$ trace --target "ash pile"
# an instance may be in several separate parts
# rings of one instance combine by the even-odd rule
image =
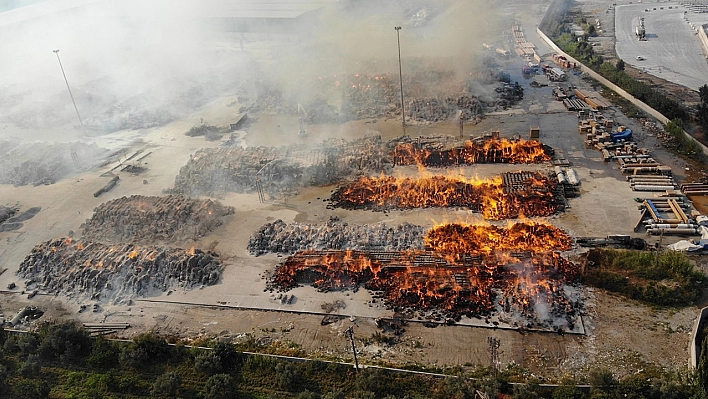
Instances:
[[[537,141],[520,139],[514,140],[497,138],[469,140],[463,142],[450,136],[443,136],[435,137],[431,136],[414,140],[409,137],[403,137],[396,140],[393,155],[394,165],[420,165],[428,167],[443,167],[468,164],[490,163],[532,164],[552,161],[553,149],[544,145]]]
[[[109,245],[87,241],[75,241],[70,238],[59,238],[37,245],[20,265],[17,275],[28,280],[25,283],[27,289],[49,294],[69,296],[79,300],[103,300],[118,304],[128,303],[132,298],[156,295],[179,288],[188,289],[198,286],[206,286],[216,284],[220,280],[223,268],[216,254],[209,252],[160,247],[138,246],[130,244],[116,245]]]
[[[149,243],[170,242],[186,240],[196,240],[208,234],[222,224],[222,217],[235,213],[233,207],[224,206],[217,201],[188,198],[180,195],[152,196],[133,195],[109,201],[95,208],[93,216],[82,225],[83,237],[90,240],[111,243]]]
[[[479,121],[483,114],[483,107],[481,101],[474,96],[463,95],[456,97],[416,98],[408,101],[406,108],[409,118],[414,121],[431,123],[444,121],[454,117],[458,117],[464,121]]]
[[[499,220],[522,217],[549,216],[565,209],[565,201],[556,179],[538,172],[511,172],[494,179],[474,180],[461,177],[436,176],[421,178],[402,178],[389,176],[375,177],[362,176],[357,180],[336,189],[330,198],[330,206],[348,209],[361,209],[378,211],[438,207],[459,207],[482,213],[484,218],[490,220]]]
[[[301,145],[273,147],[225,148],[207,148],[199,150],[179,172],[172,193],[193,196],[209,195],[226,192],[247,193],[258,191],[268,194],[272,198],[296,193],[299,187],[327,185],[367,173],[379,174],[390,170],[392,166],[389,149],[384,145],[379,135],[372,135],[349,142],[341,139],[330,139],[313,146]]]
[[[0,206],[0,232],[19,230],[23,226],[23,222],[32,218],[41,211],[41,207],[33,207],[21,212],[18,207],[12,208]]]
[[[51,184],[76,173],[80,168],[95,165],[108,155],[108,151],[99,147],[95,144],[73,143],[29,143],[12,140],[0,140],[0,184],[10,184],[17,186]]]
[[[263,226],[251,235],[248,246],[251,255],[258,256],[268,253],[293,254],[300,251],[329,249],[336,250],[361,250],[400,251],[410,249],[423,249],[424,244],[423,237],[425,231],[423,227],[407,223],[391,226],[384,224],[352,225],[331,220],[323,225],[293,223],[287,224],[280,219]]]

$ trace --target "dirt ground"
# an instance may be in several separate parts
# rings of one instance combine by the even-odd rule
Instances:
[[[128,338],[148,329],[187,338],[210,337],[239,340],[252,336],[265,343],[275,340],[292,341],[315,357],[351,359],[351,352],[342,331],[353,324],[364,362],[414,363],[438,365],[488,365],[487,336],[501,339],[501,364],[520,364],[539,377],[554,378],[569,372],[583,375],[588,369],[604,365],[619,375],[631,374],[651,364],[675,369],[687,366],[690,332],[699,308],[660,311],[598,290],[586,289],[583,322],[587,335],[577,335],[458,326],[430,328],[411,321],[395,345],[374,341],[375,317],[392,317],[392,312],[368,304],[370,297],[365,291],[320,294],[310,287],[301,287],[293,291],[297,299],[292,305],[283,305],[265,291],[264,273],[276,266],[280,258],[274,255],[255,258],[247,254],[246,245],[251,232],[268,221],[323,223],[333,215],[348,223],[407,222],[430,226],[443,222],[479,220],[479,216],[460,210],[418,210],[382,212],[327,210],[323,201],[335,187],[302,189],[296,197],[261,204],[255,194],[225,194],[218,200],[237,209],[216,232],[196,242],[175,243],[183,247],[208,247],[220,252],[226,265],[221,285],[139,299],[127,307],[102,303],[99,311],[78,313],[80,302],[41,294],[30,300],[18,290],[1,292],[0,304],[6,320],[25,305],[36,305],[48,313],[39,321],[66,319],[89,321],[129,322],[132,327],[120,334]],[[226,125],[236,117],[235,97],[218,98],[193,114],[162,127],[140,132],[134,141],[122,144],[128,153],[137,149],[153,151],[145,160],[148,171],[137,176],[121,172],[118,187],[96,199],[92,194],[109,179],[100,176],[113,165],[89,168],[74,177],[49,186],[25,187],[0,186],[0,204],[20,204],[23,209],[41,205],[42,211],[16,232],[0,232],[0,288],[16,281],[16,268],[37,243],[80,232],[80,225],[100,203],[131,194],[160,195],[172,186],[179,169],[197,149],[219,144],[183,134],[202,119],[214,125]],[[465,135],[478,135],[500,128],[502,136],[527,135],[530,126],[541,126],[541,140],[565,155],[582,178],[581,197],[570,200],[570,209],[548,220],[577,236],[605,236],[609,234],[630,234],[639,216],[633,193],[615,163],[604,163],[597,151],[585,148],[577,129],[577,117],[551,98],[551,87],[532,88],[520,75],[520,59],[505,60],[508,72],[525,87],[525,100],[508,110],[487,115],[480,124],[465,126]],[[299,143],[297,115],[255,115],[245,137],[248,146]],[[405,132],[399,119],[354,121],[340,125],[308,126],[309,143],[329,137],[357,138],[375,130],[388,140]],[[673,166],[680,178],[685,163],[662,149],[640,124],[623,116],[618,109],[610,109],[606,114],[637,132],[637,136],[663,163]],[[322,326],[322,304],[340,300],[346,304],[341,321]],[[457,125],[446,123],[433,126],[405,128],[406,135],[456,134]],[[465,168],[467,175],[485,176],[522,168],[515,165],[481,165]],[[590,89],[587,83],[573,76],[570,83]],[[114,137],[119,141],[124,133],[118,131]],[[541,75],[534,80],[549,83]],[[101,139],[110,143],[112,134]],[[549,165],[528,167],[548,169]],[[576,258],[578,250],[567,255]]]

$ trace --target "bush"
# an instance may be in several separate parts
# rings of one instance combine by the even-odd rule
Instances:
[[[35,354],[29,354],[19,369],[19,373],[25,377],[29,378],[38,376],[41,371],[41,362],[39,356]]]
[[[91,352],[87,359],[88,364],[93,367],[100,369],[108,369],[116,367],[119,362],[120,349],[116,344],[101,337],[93,339]]]
[[[65,323],[45,326],[41,329],[39,334],[41,341],[39,349],[39,353],[42,358],[49,360],[58,359],[64,363],[69,363],[74,362],[80,358],[86,356],[90,353],[92,344],[88,332],[70,321]]]
[[[19,379],[21,380],[14,381],[12,385],[12,392],[15,397],[19,399],[37,399],[48,398],[51,389],[47,382],[45,381],[34,379]]]
[[[234,386],[232,377],[227,374],[216,374],[208,379],[205,386],[205,393],[204,397],[207,399],[228,399],[235,398]]]
[[[173,372],[165,372],[157,378],[153,384],[151,392],[153,396],[166,396],[175,397],[181,385],[182,381],[181,377],[177,373]]]

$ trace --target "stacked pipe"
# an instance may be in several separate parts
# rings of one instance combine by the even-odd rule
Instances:
[[[704,183],[685,183],[680,186],[682,192],[687,195],[708,195],[708,184]]]
[[[652,219],[644,221],[646,231],[648,235],[663,235],[667,234],[678,235],[698,235],[698,226],[694,219],[688,217],[685,211],[691,209],[691,204],[683,201],[683,197],[664,197],[662,198],[647,199],[643,201],[643,206]]]
[[[627,178],[633,191],[670,191],[676,189],[676,184],[672,176],[666,176],[660,175],[656,176],[648,175],[629,175]]]

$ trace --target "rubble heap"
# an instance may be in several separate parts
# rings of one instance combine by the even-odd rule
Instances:
[[[207,199],[203,200],[189,198],[179,195],[170,195],[162,197],[134,195],[129,197],[124,197],[106,202],[95,208],[93,216],[82,225],[83,237],[96,241],[114,243],[122,242],[127,243],[152,243],[178,241],[190,239],[195,240],[206,235],[222,224],[222,217],[234,213],[234,208],[221,205],[219,202]]]
[[[423,249],[423,243],[424,227],[406,223],[395,226],[390,226],[383,223],[362,225],[353,225],[331,221],[323,225],[306,224],[296,223],[287,224],[280,219],[263,226],[250,237],[248,249],[252,255],[258,256],[271,252],[275,253],[292,254],[306,250],[321,250],[325,249],[340,250],[365,250],[398,251],[409,249]]]
[[[178,287],[189,289],[195,286],[214,285],[221,279],[222,265],[216,254],[193,249],[188,251],[182,249],[140,246],[130,244],[110,245],[87,241],[75,241],[70,238],[59,238],[37,245],[21,264],[17,273],[21,277],[27,279],[27,287],[44,293],[74,297],[78,299],[104,299],[117,304],[126,303],[136,296],[147,296],[172,290]]]
[[[233,192],[244,193],[253,192],[260,188],[266,193],[273,195],[290,193],[299,187],[329,185],[365,173],[380,173],[389,170],[391,166],[389,151],[377,134],[348,142],[341,139],[329,139],[313,147],[303,145],[275,147],[223,148],[205,148],[198,151],[181,170],[176,178],[173,193],[197,196],[223,192]]]
[[[393,153],[394,163],[400,165],[447,166],[466,164],[491,163],[534,163],[549,162],[551,157],[547,148],[537,141],[498,139],[492,139],[482,142],[465,141],[461,146],[457,145],[450,147],[443,146],[440,141],[432,141],[416,142],[412,140],[408,142],[401,142],[395,146]]]
[[[276,270],[268,284],[269,289],[287,290],[302,284],[311,284],[320,291],[355,288],[361,286],[372,291],[374,299],[381,299],[387,308],[405,312],[413,311],[426,318],[431,312],[441,314],[449,320],[458,321],[463,317],[487,317],[493,314],[518,315],[526,328],[562,326],[573,331],[581,305],[566,294],[564,287],[574,281],[579,274],[579,268],[554,252],[541,253],[496,251],[484,256],[461,255],[459,261],[454,261],[444,254],[426,251],[400,251],[396,252],[362,251],[303,251],[289,257]]]
[[[483,214],[484,219],[497,220],[521,217],[549,216],[563,209],[564,203],[561,195],[557,189],[557,181],[543,174],[534,172],[514,172],[492,179],[468,179],[461,177],[436,176],[420,178],[403,178],[390,176],[376,177],[363,176],[352,183],[338,188],[331,197],[332,206],[348,209],[365,209],[376,210],[442,207],[464,207]]]

